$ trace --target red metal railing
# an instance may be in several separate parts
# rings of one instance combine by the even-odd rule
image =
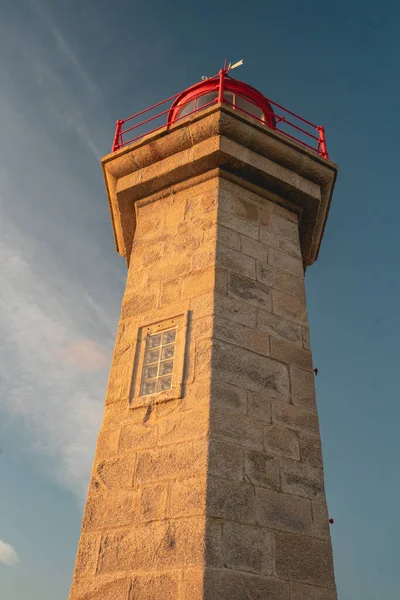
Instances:
[[[144,136],[184,119],[216,103],[224,103],[258,121],[264,126],[272,128],[320,155],[325,159],[329,158],[327,150],[324,127],[315,125],[269,99],[265,97],[265,102],[273,107],[273,113],[263,108],[265,118],[261,119],[236,104],[236,98],[240,97],[259,109],[259,104],[248,96],[235,91],[234,102],[229,101],[226,95],[225,82],[227,78],[233,80],[224,68],[217,75],[207,80],[207,84],[215,81],[216,98],[199,107],[195,103],[195,108],[181,116],[177,113],[177,107],[171,109],[175,100],[186,92],[181,92],[137,113],[126,119],[117,121],[115,134],[112,147],[113,152],[136,141]],[[200,87],[198,93],[193,96],[193,92],[187,101],[179,101],[179,111],[187,104],[208,93]],[[160,107],[169,106],[160,112],[156,112]],[[128,127],[124,128],[127,123]]]

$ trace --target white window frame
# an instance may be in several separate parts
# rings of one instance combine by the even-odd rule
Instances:
[[[183,388],[183,381],[185,362],[186,344],[188,325],[188,312],[151,324],[140,327],[138,333],[133,374],[131,386],[130,403],[134,407],[155,403],[165,402],[169,400],[182,398]],[[158,392],[146,395],[142,395],[142,376],[144,367],[145,351],[148,337],[152,335],[166,331],[172,329],[176,329],[175,351],[172,375],[172,383],[171,388]]]

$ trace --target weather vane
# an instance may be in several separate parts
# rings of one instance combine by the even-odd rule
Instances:
[[[236,68],[242,65],[244,61],[242,59],[233,64],[231,63],[233,62],[229,62],[228,66],[226,66],[226,58],[224,61],[224,65],[223,70],[227,72]],[[200,80],[205,81],[210,78],[207,76],[202,76]]]

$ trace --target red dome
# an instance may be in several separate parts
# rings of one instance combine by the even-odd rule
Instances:
[[[171,107],[168,117],[168,122],[171,123],[188,115],[210,106],[219,101],[219,99],[234,109],[239,110],[259,120],[275,130],[276,124],[275,116],[271,105],[267,99],[256,89],[240,81],[233,79],[226,74],[226,72],[219,73],[219,75],[198,83],[192,86],[186,90],[176,98]],[[223,86],[223,93],[220,91]]]

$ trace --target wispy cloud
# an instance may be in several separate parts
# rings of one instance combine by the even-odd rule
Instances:
[[[98,141],[87,121],[102,122],[101,95],[71,45],[51,18],[36,1],[32,2],[40,27],[29,28],[29,19],[0,21],[0,44],[13,58],[4,77],[8,84],[0,89],[0,107],[3,116],[0,133],[7,142],[0,150],[0,261],[2,265],[0,292],[0,364],[1,418],[10,421],[10,425],[23,434],[22,451],[29,452],[40,469],[82,500],[86,494],[95,443],[103,411],[103,402],[119,307],[114,291],[121,288],[124,264],[120,268],[103,256],[101,231],[108,216],[105,202],[102,217],[98,183],[81,179],[95,172],[88,148],[97,159],[100,154]],[[77,137],[84,143],[76,144]]]
[[[62,273],[53,268],[45,248],[39,248],[38,242],[23,235],[6,217],[4,235],[0,242],[0,259],[4,272],[0,295],[0,325],[3,332],[0,343],[1,376],[6,410],[27,430],[32,449],[44,457],[54,477],[64,486],[73,491],[80,499],[85,495],[96,438],[102,416],[104,392],[113,341],[107,330],[96,316],[92,317],[97,325],[97,339],[87,336],[96,328],[84,315],[92,313],[96,301],[84,290],[79,282],[66,279]],[[39,252],[41,264],[46,263],[48,267],[46,277],[38,278],[33,260],[38,260]],[[101,315],[105,309],[99,308],[97,312]]]
[[[38,0],[30,0],[31,5],[40,17],[55,41],[64,58],[68,61],[87,88],[91,93],[98,95],[99,91],[98,87],[85,69],[70,45],[63,35],[50,14]]]
[[[11,545],[5,542],[0,539],[0,562],[8,566],[16,566],[20,561],[20,560],[16,551]]]

